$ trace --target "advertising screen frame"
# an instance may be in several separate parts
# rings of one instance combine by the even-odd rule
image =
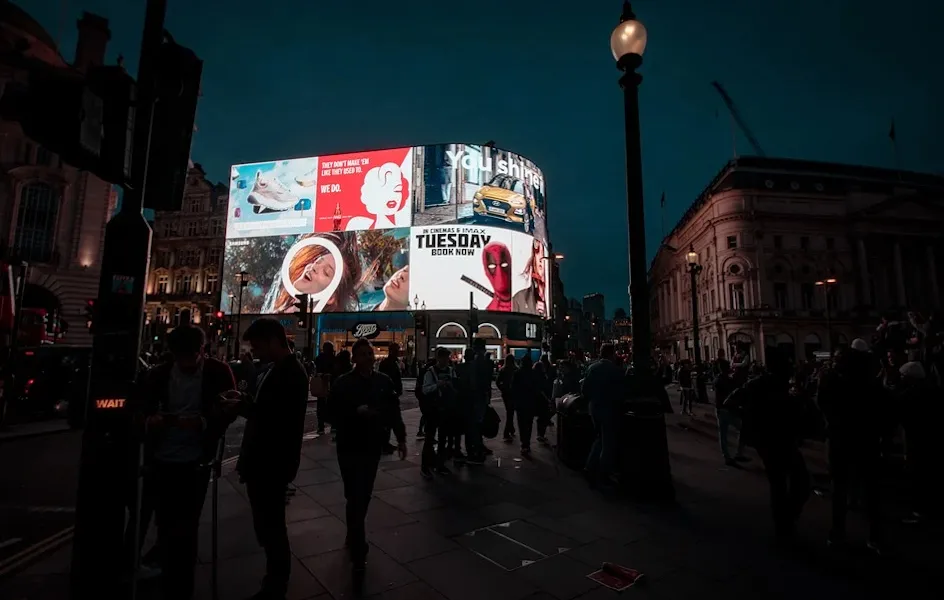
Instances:
[[[310,293],[316,312],[368,313],[378,311],[449,311],[468,310],[471,290],[478,310],[546,319],[552,318],[551,251],[547,219],[546,173],[526,156],[492,146],[454,143],[402,147],[236,164],[231,168],[221,292],[224,297],[240,292],[233,275],[243,270],[251,273],[241,314],[254,315],[290,315],[295,293]],[[466,274],[442,254],[436,262],[417,245],[416,235],[431,228],[452,236],[453,252],[462,259]],[[459,276],[465,283],[442,285],[445,273]],[[358,274],[356,281],[345,281],[346,274]]]

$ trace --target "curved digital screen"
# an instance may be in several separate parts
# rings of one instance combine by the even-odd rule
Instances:
[[[499,149],[481,145],[444,144],[235,165],[231,170],[222,297],[240,293],[235,275],[244,270],[250,277],[241,302],[243,314],[282,314],[294,312],[295,294],[309,294],[316,312],[355,312],[411,310],[424,306],[429,310],[468,310],[470,296],[478,309],[548,316],[549,272],[547,261],[546,195],[544,175],[528,158]]]

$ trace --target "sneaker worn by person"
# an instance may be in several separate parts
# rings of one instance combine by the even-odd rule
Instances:
[[[549,439],[544,436],[539,436],[535,439],[540,443],[543,444],[547,444]]]
[[[503,441],[507,443],[512,443],[514,440],[514,436],[510,434],[506,434],[503,438]]]
[[[447,467],[443,466],[439,466],[433,469],[434,473],[441,476],[448,476],[452,474],[452,473]]]
[[[430,480],[433,478],[433,474],[432,470],[426,467],[422,467],[420,473],[421,471],[421,476],[425,479]]]
[[[424,440],[425,438],[426,437],[424,432],[422,431],[421,431],[417,433],[416,438],[418,440]]]
[[[471,455],[467,458],[465,462],[472,465],[484,465],[485,462],[484,455],[480,454],[474,454],[476,455]]]
[[[522,447],[520,451],[521,455],[524,456],[530,456],[531,452],[531,451],[530,447]]]

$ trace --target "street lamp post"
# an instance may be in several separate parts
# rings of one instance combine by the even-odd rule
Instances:
[[[687,255],[690,276],[692,312],[693,344],[695,369],[696,383],[696,388],[699,401],[703,402],[707,401],[707,394],[705,380],[702,373],[702,364],[701,347],[699,327],[699,317],[697,283],[697,277],[703,268],[698,261],[699,257],[692,244],[690,249]]]
[[[644,206],[638,97],[638,86],[643,78],[635,70],[642,65],[642,57],[647,41],[647,32],[642,23],[637,21],[628,1],[625,1],[620,22],[611,34],[610,47],[618,68],[624,73],[618,81],[624,92],[624,102],[628,222],[630,293],[633,335],[633,365],[635,373],[641,374],[650,372],[651,330],[648,290]]]
[[[235,346],[238,353],[240,346],[241,318],[243,293],[249,282],[249,273],[245,271],[241,271],[236,275],[236,279],[239,284],[238,306],[235,336],[236,339]]]
[[[815,282],[817,286],[821,286],[824,291],[825,313],[826,320],[827,336],[826,350],[831,353],[833,349],[833,338],[831,324],[830,293],[830,286],[837,284],[839,280],[831,277]]]
[[[230,320],[232,317],[235,313],[235,306],[236,296],[233,292],[229,294],[230,304],[229,310]],[[233,356],[232,349],[232,335],[227,336],[227,355],[231,360]]]

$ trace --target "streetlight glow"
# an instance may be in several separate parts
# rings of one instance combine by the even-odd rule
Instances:
[[[625,1],[623,19],[611,34],[610,43],[611,51],[615,60],[619,61],[625,56],[634,54],[641,57],[645,50],[647,42],[647,31],[644,25],[636,19],[629,7],[629,3]]]
[[[693,266],[698,264],[698,254],[696,253],[692,244],[689,251],[687,255],[688,264]]]

